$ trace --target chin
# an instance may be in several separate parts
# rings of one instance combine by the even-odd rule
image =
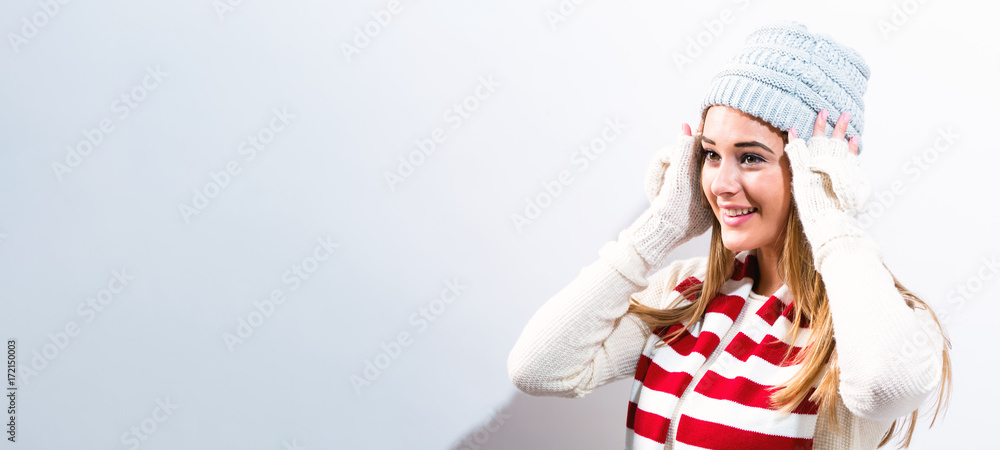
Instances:
[[[739,253],[743,251],[750,250],[751,248],[743,246],[735,245],[724,244],[725,247],[731,252],[735,254]]]
[[[722,236],[722,240],[724,247],[735,254],[744,251],[752,250],[760,247],[762,245],[754,240],[746,239],[741,236],[726,236],[725,231]]]

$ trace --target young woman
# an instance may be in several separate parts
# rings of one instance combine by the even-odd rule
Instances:
[[[756,30],[745,47],[715,79],[702,107],[702,120],[694,136],[686,123],[676,145],[658,153],[648,171],[645,188],[652,205],[633,224],[599,250],[600,257],[540,308],[528,323],[508,359],[509,377],[517,387],[528,394],[579,397],[608,382],[634,377],[627,417],[626,449],[701,448],[877,448],[901,433],[904,448],[910,441],[920,405],[936,392],[938,411],[951,385],[947,337],[931,308],[901,285],[883,263],[879,248],[854,217],[865,210],[871,192],[857,164],[868,68],[858,53],[796,23],[781,23]],[[671,249],[712,228],[709,256],[666,263]],[[798,130],[811,131],[811,138],[799,138]]]

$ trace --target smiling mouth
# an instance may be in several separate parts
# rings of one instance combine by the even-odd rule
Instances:
[[[740,209],[721,209],[722,213],[727,216],[732,217],[737,217],[750,214],[756,212],[759,208],[750,207],[752,208]]]

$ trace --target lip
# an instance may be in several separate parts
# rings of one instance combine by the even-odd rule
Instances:
[[[729,216],[724,213],[722,213],[720,208],[720,215],[722,219],[723,224],[733,227],[739,226],[747,221],[760,211],[755,211],[751,213],[735,217]],[[729,207],[723,209],[745,209],[750,207],[730,208]]]

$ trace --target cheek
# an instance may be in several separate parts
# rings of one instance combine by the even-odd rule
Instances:
[[[701,188],[704,194],[707,198],[711,199],[713,198],[711,188],[712,180],[714,179],[713,170],[703,167],[700,173]]]
[[[766,188],[766,192],[761,192],[766,196],[769,207],[773,211],[772,218],[783,222],[787,216],[792,201],[792,196],[790,179],[786,179],[779,170],[774,172],[769,178]]]
[[[786,158],[782,159],[781,169],[778,176],[781,181],[780,184],[780,197],[783,203],[783,209],[787,215],[793,200],[791,181],[791,171]]]
[[[712,181],[714,179],[710,172],[703,170],[700,177],[702,193],[703,194],[700,199],[700,205],[711,210],[718,216],[718,211],[716,207],[716,197],[713,195],[711,187]]]
[[[745,187],[747,191],[747,195],[754,199],[762,208],[770,212],[769,218],[777,219],[787,211],[791,200],[791,185],[782,175],[780,170],[769,171],[755,173],[752,180],[747,180]]]

